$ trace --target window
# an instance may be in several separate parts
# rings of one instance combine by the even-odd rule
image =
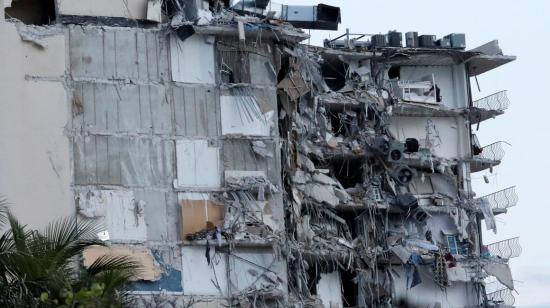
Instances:
[[[457,241],[457,236],[455,235],[446,235],[448,248],[449,252],[454,255],[459,254],[458,246]]]

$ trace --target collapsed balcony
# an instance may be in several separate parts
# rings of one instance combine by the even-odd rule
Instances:
[[[507,306],[513,306],[515,302],[515,298],[512,293],[512,291],[507,288],[503,288],[496,291],[491,292],[486,294],[487,300],[487,306],[490,307],[500,307],[504,305]]]
[[[470,109],[471,119],[471,124],[476,124],[483,121],[503,114],[506,109],[510,106],[510,102],[507,96],[507,92],[508,91],[504,90],[485,97],[481,98],[477,100],[473,101],[472,105]]]
[[[481,148],[474,144],[472,149],[473,155],[470,161],[470,166],[472,174],[473,173],[485,170],[499,165],[504,157],[505,153],[503,146],[506,143],[502,141],[498,141]]]

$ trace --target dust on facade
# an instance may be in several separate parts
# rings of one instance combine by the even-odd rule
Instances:
[[[76,215],[78,219],[101,221],[106,230],[98,235],[110,246],[86,250],[81,261],[84,267],[103,253],[130,254],[145,268],[133,285],[137,307],[497,307],[512,306],[514,285],[508,261],[522,252],[516,238],[492,244],[483,243],[482,228],[496,230],[495,217],[518,203],[513,186],[480,198],[471,189],[471,173],[492,171],[503,160],[503,142],[480,145],[475,135],[482,122],[500,116],[509,105],[505,91],[474,101],[471,93],[477,76],[516,59],[503,54],[496,41],[467,51],[464,34],[452,34],[436,40],[435,36],[392,31],[375,35],[347,32],[319,47],[307,45],[308,35],[302,29],[338,30],[341,9],[327,5],[301,6],[275,4],[268,1],[134,0],[1,0],[0,21],[1,44],[0,185],[3,194],[15,204],[14,211],[25,222],[38,227],[59,216]]]

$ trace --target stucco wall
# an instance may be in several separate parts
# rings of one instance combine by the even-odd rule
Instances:
[[[64,74],[66,66],[65,57],[65,38],[62,33],[42,38],[45,48],[41,48],[31,42],[23,42],[14,24],[0,21],[0,35],[2,48],[0,49],[0,91],[2,99],[0,101],[0,194],[4,195],[12,205],[12,210],[24,223],[34,227],[43,226],[56,218],[69,215],[74,212],[71,200],[70,183],[70,174],[69,141],[63,132],[68,118],[68,106],[66,92],[60,78]],[[46,77],[57,80],[39,80],[31,77]]]

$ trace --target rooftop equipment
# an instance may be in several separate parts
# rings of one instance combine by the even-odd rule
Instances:
[[[406,35],[406,47],[413,48],[417,48],[419,45],[419,41],[418,32],[407,32]]]
[[[431,48],[435,47],[435,43],[436,37],[435,35],[422,35],[420,36],[419,37],[419,47],[427,48]]]

